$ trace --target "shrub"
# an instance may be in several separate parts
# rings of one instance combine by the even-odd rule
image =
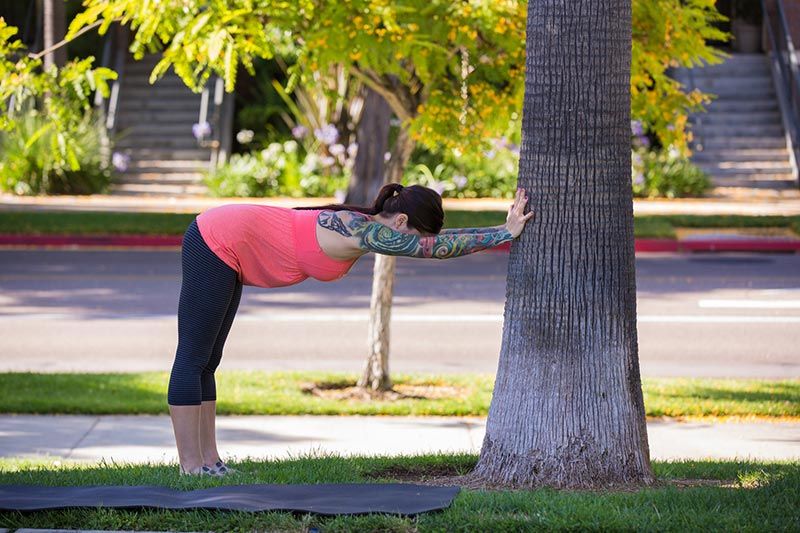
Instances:
[[[492,148],[479,154],[454,154],[446,156],[439,163],[433,158],[427,158],[426,164],[418,164],[408,169],[404,176],[403,183],[418,183],[437,190],[443,197],[464,198],[492,197],[497,198],[512,198],[517,184],[519,156],[518,146],[508,143],[505,139],[495,140]]]
[[[346,188],[349,175],[341,171],[341,167],[333,166],[330,161],[312,154],[302,156],[297,141],[287,141],[282,143],[272,143],[259,152],[232,155],[226,164],[208,173],[205,180],[211,194],[217,196],[254,197],[283,196],[303,197],[333,196],[339,191]]]
[[[39,111],[29,109],[15,119],[8,130],[0,132],[0,190],[19,195],[52,194],[89,194],[106,192],[111,180],[111,170],[103,154],[108,148],[108,140],[102,126],[90,111],[85,114],[83,120],[77,122],[73,129],[66,133],[51,127],[51,119]],[[70,150],[60,149],[68,143]]]
[[[632,152],[632,182],[634,197],[665,197],[670,198],[696,196],[700,196],[712,186],[707,174],[692,163],[675,148],[650,151],[643,148],[638,148]]]

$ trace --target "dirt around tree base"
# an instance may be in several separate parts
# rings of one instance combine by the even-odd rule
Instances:
[[[486,483],[486,481],[476,477],[469,472],[463,471],[463,467],[452,465],[423,465],[419,466],[395,466],[367,473],[367,477],[374,479],[389,479],[401,482],[432,486],[458,486],[462,489],[488,491],[529,490],[536,490],[538,487],[513,487]],[[689,489],[697,487],[738,488],[749,488],[733,480],[703,479],[660,479],[651,485],[621,485],[599,488],[577,488],[555,489],[574,492],[611,493],[630,493],[650,489],[662,489],[670,487],[675,487],[679,489]]]
[[[389,391],[376,391],[358,387],[352,383],[330,382],[320,382],[318,383],[305,383],[300,385],[303,393],[330,400],[369,401],[374,401],[423,400],[452,399],[466,396],[466,392],[463,388],[445,385],[423,384],[419,385],[397,384]]]

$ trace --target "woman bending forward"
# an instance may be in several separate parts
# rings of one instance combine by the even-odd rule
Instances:
[[[184,237],[182,252],[182,281],[178,313],[178,347],[169,382],[168,401],[179,457],[181,474],[222,475],[231,471],[221,459],[216,446],[215,429],[216,395],[214,373],[220,361],[224,345],[240,301],[242,286],[277,287],[292,285],[311,277],[321,281],[334,281],[342,278],[358,258],[369,252],[397,256],[443,259],[465,255],[511,241],[518,236],[533,213],[523,213],[528,199],[524,190],[518,190],[504,226],[441,230],[444,219],[441,197],[433,190],[419,185],[405,186],[389,184],[383,187],[371,208],[338,204],[318,207],[292,209],[262,205],[228,204],[205,211],[190,224]]]

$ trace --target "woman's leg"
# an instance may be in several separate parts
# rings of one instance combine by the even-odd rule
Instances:
[[[193,471],[204,464],[200,442],[200,432],[202,389],[202,374],[211,358],[215,343],[224,321],[237,285],[237,274],[211,251],[202,239],[194,221],[185,233],[182,254],[183,275],[178,312],[178,345],[169,384],[168,399],[180,462],[185,471]]]
[[[214,374],[222,357],[223,349],[239,306],[242,290],[242,284],[238,280],[230,304],[214,345],[210,359],[201,376],[202,394],[202,404],[200,418],[200,445],[202,456],[206,464],[212,465],[221,459],[217,448],[215,426],[216,402],[216,387]]]

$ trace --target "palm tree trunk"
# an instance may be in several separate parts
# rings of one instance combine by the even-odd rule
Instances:
[[[512,247],[508,270],[501,353],[484,443],[473,477],[491,485],[581,487],[652,482],[638,360],[630,160],[631,0],[541,0],[528,3],[526,86],[519,185],[529,191],[536,216]]]
[[[391,311],[396,257],[376,254],[373,273],[373,281],[368,339],[368,357],[361,377],[357,386],[374,390],[390,390],[392,386],[388,365]],[[400,128],[386,171],[386,183],[399,183],[413,151],[415,143],[405,128]]]

